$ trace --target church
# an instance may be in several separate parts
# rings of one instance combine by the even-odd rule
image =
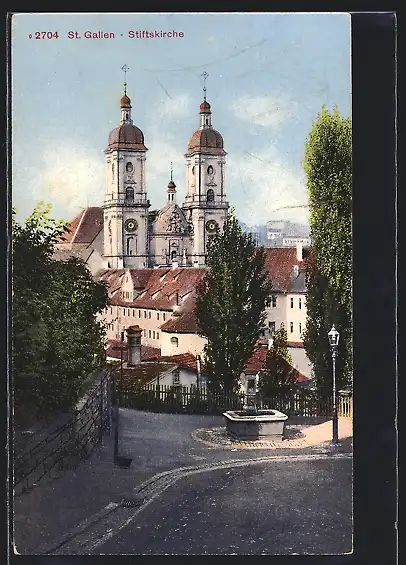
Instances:
[[[162,209],[151,210],[147,182],[147,147],[143,132],[134,124],[131,102],[124,82],[124,93],[120,101],[119,123],[109,134],[105,151],[106,173],[106,189],[102,207],[87,208],[70,222],[69,231],[57,245],[57,256],[62,259],[70,255],[78,255],[84,259],[93,273],[106,269],[139,269],[166,266],[176,264],[183,267],[203,267],[206,263],[207,242],[209,235],[222,226],[226,218],[229,206],[225,189],[225,154],[223,136],[213,128],[211,107],[206,98],[206,90],[204,86],[204,100],[200,105],[199,126],[189,139],[185,156],[186,180],[186,192],[183,204],[178,203],[176,185],[171,175],[166,191],[166,203]]]

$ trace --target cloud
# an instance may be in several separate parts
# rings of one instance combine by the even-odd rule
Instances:
[[[304,173],[293,169],[286,165],[284,158],[273,148],[268,148],[255,155],[242,155],[238,157],[229,158],[227,162],[227,191],[230,204],[235,207],[238,218],[248,225],[264,224],[271,219],[283,219],[308,223],[308,218],[307,197]]]
[[[99,153],[73,141],[65,141],[62,145],[60,142],[44,147],[41,157],[44,164],[35,183],[39,190],[43,200],[53,202],[56,206],[61,205],[70,211],[75,212],[89,205],[100,205],[104,196],[105,186],[105,169],[103,159]]]
[[[263,96],[252,96],[244,95],[233,102],[230,108],[237,118],[250,123],[273,129],[278,129],[285,120],[291,115],[295,113],[297,109],[297,103],[287,98],[280,95],[273,96],[269,95]]]
[[[153,106],[152,113],[153,119],[157,119],[161,120],[163,117],[166,121],[171,120],[176,120],[188,116],[191,108],[191,98],[189,94],[185,93],[172,94],[171,92],[167,90],[165,86],[159,83],[162,89],[162,98]]]

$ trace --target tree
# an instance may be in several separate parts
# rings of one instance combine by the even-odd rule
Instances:
[[[196,316],[201,335],[208,339],[204,351],[206,368],[208,375],[208,387],[216,391],[237,391],[240,376],[246,362],[252,354],[261,328],[265,318],[265,303],[271,292],[271,284],[265,269],[265,253],[263,248],[257,247],[251,235],[243,232],[238,223],[232,210],[226,218],[222,233],[218,227],[209,239],[207,262],[209,270],[197,288],[196,307]]]
[[[66,230],[66,223],[50,218],[50,207],[40,203],[23,225],[18,224],[13,214],[12,229],[12,369],[15,413],[28,412],[35,408],[39,415],[48,417],[58,410],[72,407],[80,395],[82,383],[94,366],[94,354],[101,354],[103,347],[103,328],[96,318],[107,304],[107,291],[104,284],[94,282],[90,273],[83,262],[74,258],[59,263],[52,258],[56,241]]]
[[[351,120],[340,115],[336,106],[331,114],[324,105],[316,120],[307,139],[303,164],[307,179],[307,190],[309,197],[312,249],[306,264],[306,293],[307,321],[304,336],[304,342],[307,354],[312,363],[317,390],[322,394],[331,393],[332,363],[327,333],[333,324],[340,333],[340,339],[337,360],[337,388],[349,385],[352,381],[352,153]]]
[[[292,359],[288,351],[288,344],[286,328],[281,324],[280,328],[275,331],[272,345],[267,353],[265,368],[260,374],[259,381],[259,389],[262,396],[270,398],[276,393],[290,389],[291,385],[295,383],[294,371],[291,365]]]

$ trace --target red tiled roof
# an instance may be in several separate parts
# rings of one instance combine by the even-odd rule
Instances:
[[[140,289],[144,289],[147,285],[151,276],[153,269],[143,268],[145,269],[129,269],[130,275],[132,279],[133,283],[135,289],[139,290]]]
[[[265,266],[272,284],[272,290],[279,292],[288,292],[292,280],[292,274],[294,265],[299,266],[299,271],[304,270],[304,261],[298,261],[296,254],[296,247],[282,247],[280,248],[266,248],[265,251],[266,255]]]
[[[194,311],[194,303],[190,310],[185,311],[179,315],[176,315],[171,319],[167,321],[160,327],[161,331],[164,331],[172,333],[197,333],[198,329],[195,312]]]
[[[196,287],[208,270],[204,268],[192,268],[178,268],[174,269],[168,268],[146,269],[128,269],[133,279],[137,281],[139,285],[138,290],[141,290],[141,294],[134,300],[125,300],[119,293],[111,297],[110,304],[128,307],[142,308],[173,311],[176,307],[177,295],[180,301],[177,312],[180,314],[194,308],[194,302],[192,299],[195,295]],[[124,269],[110,269],[102,272],[99,278],[108,282],[110,297],[113,290],[121,287],[120,275],[122,275],[127,271]],[[142,287],[143,283],[146,287]]]
[[[176,364],[180,367],[187,368],[192,370],[197,371],[197,361],[196,356],[189,352],[170,356],[164,356],[159,359],[165,362],[172,362]],[[201,370],[204,371],[204,366],[205,365],[201,364]]]
[[[255,374],[265,368],[266,357],[268,351],[267,347],[261,346],[256,349],[251,357],[247,362],[244,369],[246,373]],[[299,383],[308,381],[310,379],[289,364],[292,374],[295,378],[295,382]]]
[[[121,359],[121,350],[118,348],[124,345],[125,349],[123,349],[123,360],[126,361],[128,352],[126,346],[126,342],[123,343],[119,340],[108,339],[107,341],[106,356],[117,359]],[[145,345],[141,345],[141,361],[147,361],[157,359],[160,357],[161,349]]]
[[[103,228],[103,209],[100,207],[89,207],[84,210],[69,223],[68,231],[63,234],[58,240],[58,243],[92,243]]]

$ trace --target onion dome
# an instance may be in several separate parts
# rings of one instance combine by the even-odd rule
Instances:
[[[203,150],[207,150],[215,153],[224,154],[223,144],[224,146],[222,135],[217,131],[212,128],[208,128],[206,129],[200,129],[193,133],[189,140],[188,147],[188,152],[191,153],[197,151]]]
[[[120,107],[123,108],[131,108],[131,101],[129,97],[125,94],[124,94],[121,99],[120,102]]]
[[[211,113],[211,107],[209,103],[205,100],[200,106],[200,113]]]
[[[116,127],[110,132],[108,140],[108,149],[132,149],[147,150],[144,144],[144,133],[137,127],[130,123],[125,123]]]
[[[168,184],[168,192],[176,192],[176,185],[172,179]]]

